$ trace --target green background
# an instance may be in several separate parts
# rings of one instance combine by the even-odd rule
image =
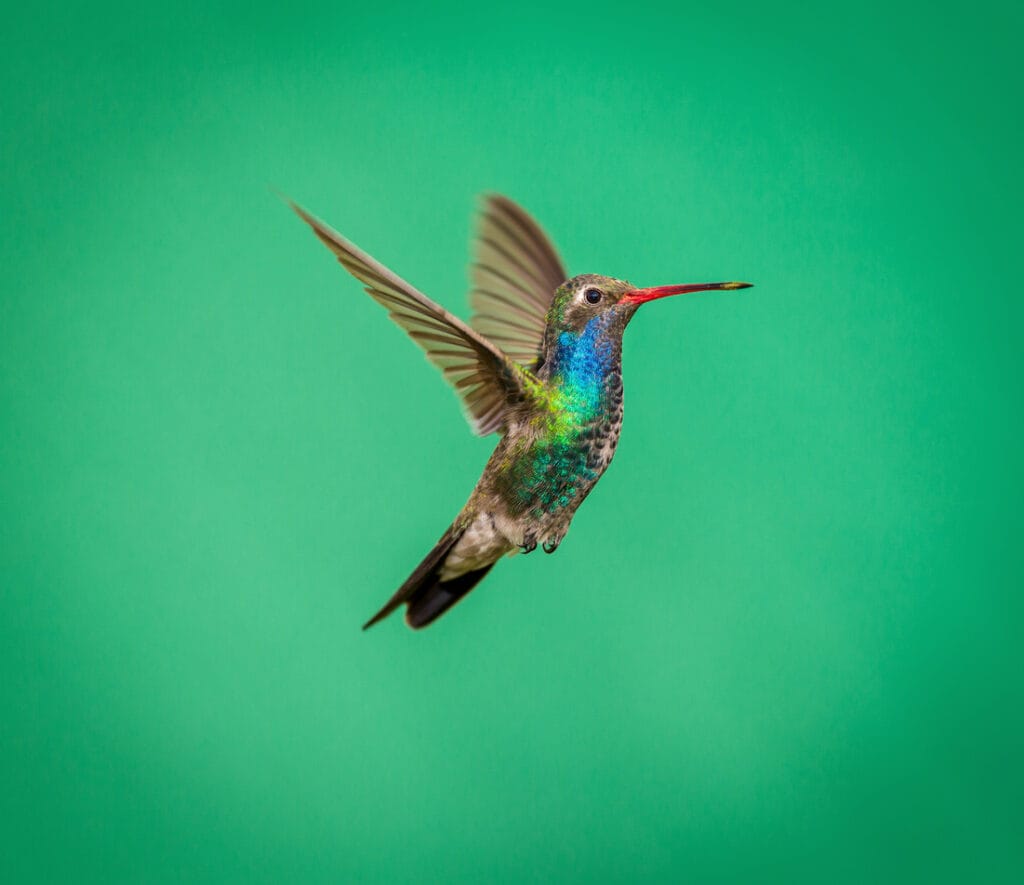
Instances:
[[[2,40],[0,448],[1,879],[39,881],[1019,881],[1022,870],[1021,454],[1021,14],[1016,4],[604,4],[350,8],[343,3],[141,9],[135,4],[9,10]],[[283,189],[447,306],[465,315],[467,243],[475,195],[494,189],[521,201],[549,231],[572,271],[609,273],[645,285],[733,278],[756,282],[755,290],[664,301],[641,310],[625,342],[626,423],[618,456],[557,554],[503,562],[464,606],[420,635],[394,619],[363,635],[358,628],[405,577],[465,500],[494,443],[472,438],[441,378],[270,191]]]

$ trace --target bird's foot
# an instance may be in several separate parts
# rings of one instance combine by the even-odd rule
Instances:
[[[537,546],[536,536],[531,532],[524,535],[523,542],[520,546],[523,553],[528,554],[534,551]]]
[[[542,547],[546,554],[552,554],[557,550],[561,542],[561,537],[556,539],[550,540],[543,542]]]

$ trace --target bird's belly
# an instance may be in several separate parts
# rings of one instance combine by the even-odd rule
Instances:
[[[492,564],[516,545],[505,536],[496,523],[495,515],[491,512],[482,512],[477,514],[467,526],[462,535],[446,558],[440,572],[441,581],[446,581],[468,572],[474,571]]]
[[[618,427],[612,432],[603,433],[587,430],[567,441],[542,439],[536,440],[516,458],[506,476],[505,498],[509,503],[512,514],[531,519],[539,531],[548,526],[567,523],[610,463],[617,443]]]
[[[554,549],[565,534],[576,511],[610,463],[617,444],[621,422],[621,404],[618,409],[585,426],[577,427],[562,435],[514,431],[506,436],[495,450],[463,513],[467,519],[465,532],[446,561],[443,574],[453,576],[490,564],[506,553],[543,544]]]

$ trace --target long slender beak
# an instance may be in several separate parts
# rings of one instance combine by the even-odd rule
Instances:
[[[653,300],[673,295],[714,290],[731,290],[749,288],[754,284],[743,282],[719,282],[695,284],[671,285],[631,290],[622,297],[621,301],[627,301],[638,305]]]

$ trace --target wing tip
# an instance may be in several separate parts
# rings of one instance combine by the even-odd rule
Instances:
[[[301,218],[309,223],[315,218],[284,192],[274,185],[269,184],[268,188],[272,194],[280,200]]]
[[[326,225],[310,213],[297,203],[284,195],[280,195],[286,204],[297,216],[311,227],[314,231],[318,233],[326,229]]]

